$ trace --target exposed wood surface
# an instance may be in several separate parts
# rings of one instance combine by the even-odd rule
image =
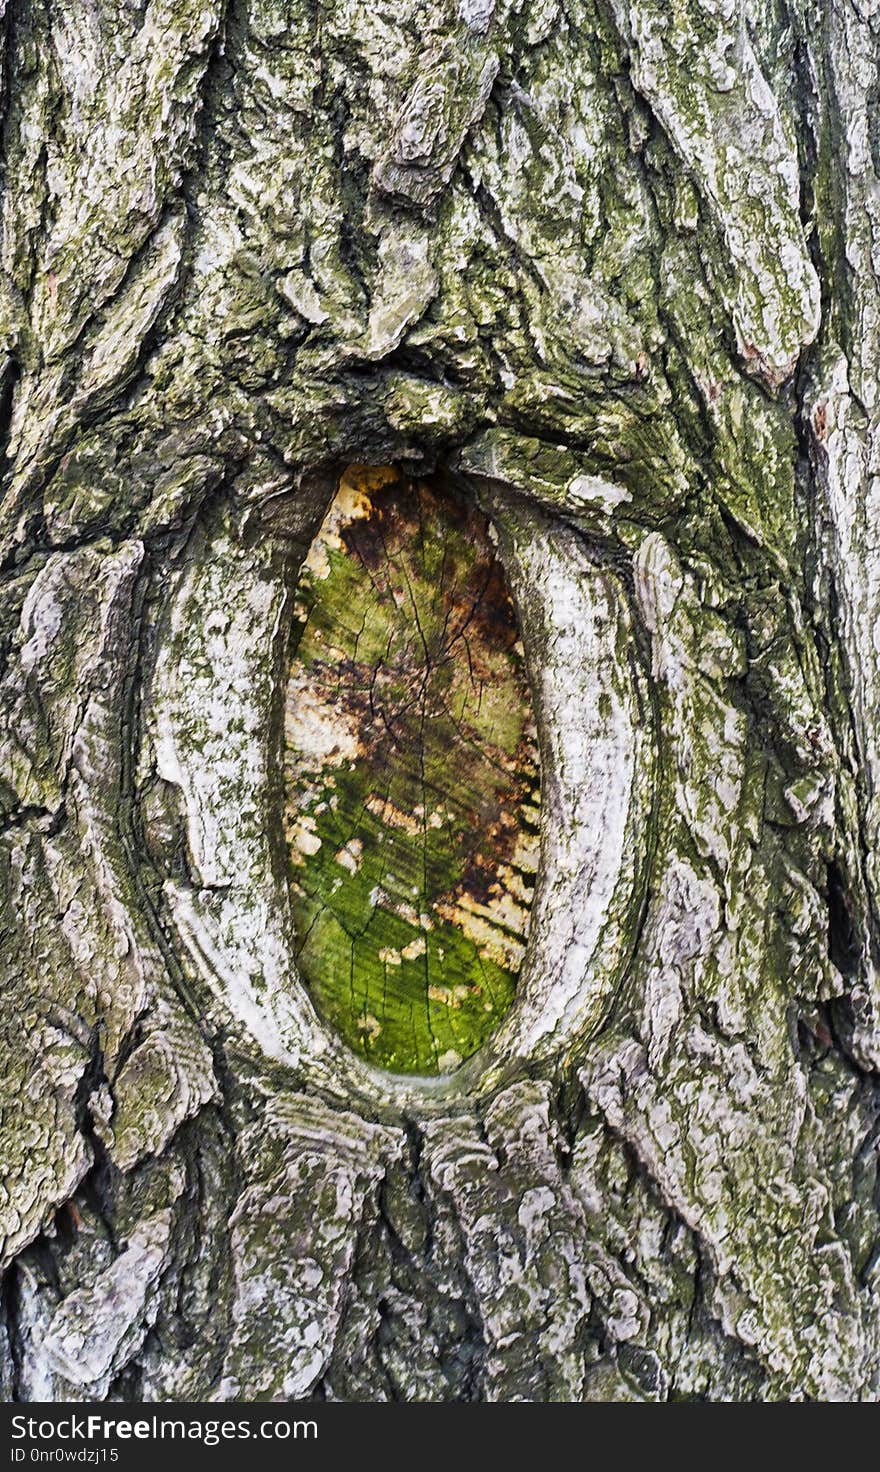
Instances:
[[[483,516],[453,491],[354,466],[346,474],[311,549],[298,585],[297,625],[286,712],[286,778],[299,965],[320,1008],[367,1059],[392,1070],[425,1073],[451,1070],[472,1053],[508,1008],[521,964],[538,863],[539,781],[536,736],[513,604]]]

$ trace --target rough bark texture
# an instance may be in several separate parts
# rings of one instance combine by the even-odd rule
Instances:
[[[880,168],[878,0],[329,0],[7,0],[3,20],[3,410],[0,929],[2,936],[2,1390],[15,1399],[875,1400],[880,1394],[878,1143],[880,1139],[880,457]],[[348,1050],[315,1011],[296,969],[284,830],[283,705],[297,572],[345,466],[365,462],[452,481],[491,518],[519,614],[542,751],[542,852],[528,948],[514,1004],[479,1053],[446,1077],[395,1079]]]

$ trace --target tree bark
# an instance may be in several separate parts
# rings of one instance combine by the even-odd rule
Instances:
[[[427,5],[285,0],[5,0],[3,69],[0,912],[3,1000],[0,1382],[6,1400],[877,1400],[880,1369],[878,1140],[880,1045],[880,464],[880,155],[876,122],[880,8],[871,0],[437,0]],[[541,865],[516,1001],[483,1047],[457,1070],[422,1080],[372,1069],[316,1011],[297,968],[284,823],[283,710],[297,574],[334,490],[350,464],[385,465],[454,486],[489,516],[518,609],[542,756]]]

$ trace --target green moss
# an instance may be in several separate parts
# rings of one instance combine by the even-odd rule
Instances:
[[[512,605],[482,517],[462,502],[381,472],[364,471],[346,476],[300,576],[296,649],[289,688],[287,726],[288,823],[294,919],[300,939],[299,964],[319,1008],[354,1049],[372,1061],[398,1072],[446,1072],[475,1051],[511,1004],[523,951],[537,865],[538,771],[528,692]]]

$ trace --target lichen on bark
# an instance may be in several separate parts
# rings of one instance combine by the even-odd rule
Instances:
[[[841,0],[571,0],[306,5],[299,0],[8,3],[2,11],[2,501],[0,505],[0,966],[3,984],[0,1383],[8,1399],[875,1400],[880,1394],[877,1197],[880,905],[878,886],[877,244],[876,6]],[[453,1073],[397,1075],[342,1041],[303,983],[285,818],[285,713],[299,572],[347,466],[394,466],[401,486],[447,487],[491,521],[516,607],[541,754],[540,855],[525,954],[510,1007]]]

